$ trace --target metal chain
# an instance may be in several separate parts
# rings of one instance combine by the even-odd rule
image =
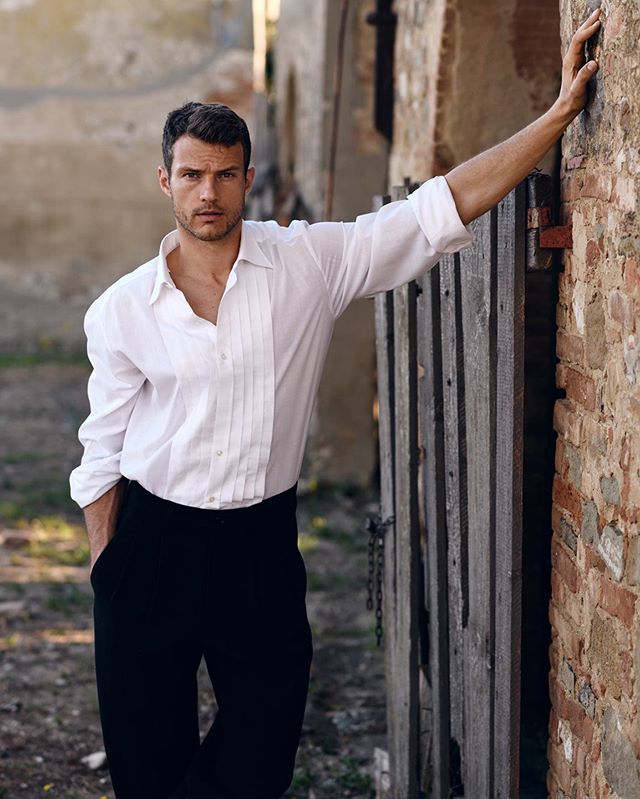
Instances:
[[[367,599],[366,606],[369,611],[374,609],[373,595],[375,586],[375,617],[376,623],[375,630],[377,646],[381,645],[383,633],[383,612],[382,608],[383,598],[384,566],[384,536],[386,529],[395,521],[393,516],[383,520],[379,515],[374,518],[368,517],[366,527],[369,533],[368,550],[368,566]]]

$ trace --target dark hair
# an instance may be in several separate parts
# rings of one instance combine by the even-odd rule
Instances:
[[[246,122],[226,105],[215,103],[202,103],[193,101],[186,103],[168,114],[163,130],[162,149],[165,168],[170,177],[173,158],[173,146],[176,140],[185,134],[211,144],[218,144],[230,147],[240,142],[243,147],[245,176],[249,167],[251,152],[251,142]]]

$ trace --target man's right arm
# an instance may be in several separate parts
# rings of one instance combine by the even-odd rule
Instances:
[[[87,337],[87,351],[93,369],[88,382],[90,414],[80,427],[77,435],[84,447],[82,461],[70,474],[71,496],[83,510],[88,533],[92,567],[99,554],[114,534],[126,482],[121,473],[120,464],[125,433],[139,393],[145,381],[145,376],[126,355],[126,346],[121,332],[127,320],[121,320],[117,305],[106,309],[101,301],[92,305],[85,316],[85,330]]]
[[[98,557],[115,533],[116,526],[124,492],[127,481],[122,477],[113,487],[108,490],[99,498],[83,508],[84,517],[89,540],[90,554],[90,574]]]

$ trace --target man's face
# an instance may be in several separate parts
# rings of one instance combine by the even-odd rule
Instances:
[[[238,143],[230,147],[216,144],[210,144],[185,134],[176,140],[173,147],[173,160],[170,177],[163,166],[159,167],[159,177],[161,188],[172,200],[173,210],[178,225],[200,241],[218,241],[229,235],[241,221],[245,203],[245,194],[250,190],[256,170],[250,167],[245,178],[242,144]]]

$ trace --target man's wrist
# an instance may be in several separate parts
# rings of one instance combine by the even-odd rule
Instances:
[[[579,112],[569,106],[570,105],[559,96],[546,113],[547,116],[558,130],[559,134],[563,133]]]

